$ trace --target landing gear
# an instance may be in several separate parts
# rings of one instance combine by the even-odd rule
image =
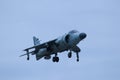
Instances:
[[[27,54],[27,60],[29,60],[29,52],[30,51],[26,50]]]
[[[76,57],[77,57],[76,61],[79,62],[79,52],[76,52]],[[68,58],[71,58],[72,57],[72,53],[71,50],[68,54]]]
[[[71,50],[68,54],[68,58],[71,58],[72,57],[72,53]]]
[[[29,60],[29,57],[27,57],[27,60]]]
[[[59,57],[53,57],[52,61],[53,59],[53,62],[59,62]]]
[[[56,53],[54,58],[53,56],[52,62],[53,61],[54,62],[59,62],[59,56],[58,58]]]
[[[79,62],[79,53],[77,51],[76,55],[77,59],[76,61]]]

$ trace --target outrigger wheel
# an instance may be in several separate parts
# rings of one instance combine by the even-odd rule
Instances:
[[[27,54],[27,60],[29,60],[29,52],[30,51],[26,50]]]

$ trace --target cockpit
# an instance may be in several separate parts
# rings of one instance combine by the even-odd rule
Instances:
[[[79,32],[77,30],[73,30],[69,32],[70,34],[77,33]]]

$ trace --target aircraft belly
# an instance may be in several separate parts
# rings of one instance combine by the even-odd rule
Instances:
[[[61,45],[59,48],[59,52],[61,52],[67,49],[68,48],[64,45]]]
[[[48,54],[47,49],[45,48],[41,49],[40,49],[38,53],[36,55],[36,59],[38,60],[42,58],[43,57]]]
[[[65,44],[61,44],[57,47],[54,47],[54,53],[62,52],[66,50],[67,50],[67,46]]]

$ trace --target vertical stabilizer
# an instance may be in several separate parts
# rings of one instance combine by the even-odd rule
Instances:
[[[34,45],[39,45],[40,43],[39,39],[34,36],[33,35],[33,39]]]

